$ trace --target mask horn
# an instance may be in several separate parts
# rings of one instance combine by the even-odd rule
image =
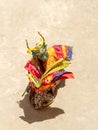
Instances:
[[[31,48],[29,47],[27,39],[25,39],[26,45],[29,50]]]
[[[32,51],[29,46],[28,43],[27,39],[24,41],[26,41],[26,45],[28,49],[27,48],[27,53],[31,53]]]
[[[42,40],[44,45],[45,45],[45,39],[39,31],[38,33],[40,36]]]

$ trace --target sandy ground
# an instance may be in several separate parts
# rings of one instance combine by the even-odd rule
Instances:
[[[0,130],[64,130],[98,130],[98,42],[98,0],[38,0],[0,0]],[[22,94],[28,82],[26,75],[25,77],[26,72],[23,68],[26,62],[31,56],[26,53],[25,38],[27,38],[31,46],[35,46],[34,45],[39,38],[37,32],[40,31],[45,37],[48,45],[53,45],[58,43],[62,43],[73,46],[73,58],[72,63],[68,69],[73,72],[75,76],[75,80],[67,80],[65,84],[63,81],[60,85],[60,88],[53,104],[49,108],[39,111],[35,111],[30,105],[27,96],[21,97]]]

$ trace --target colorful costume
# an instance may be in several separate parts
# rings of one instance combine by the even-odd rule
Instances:
[[[68,72],[64,70],[70,63],[70,61],[72,57],[72,47],[71,47],[64,45],[55,45],[51,47],[47,48],[44,37],[39,33],[39,34],[41,38],[39,44],[38,42],[34,48],[29,48],[27,40],[26,41],[27,46],[28,50],[27,51],[28,53],[32,53],[32,57],[27,63],[25,66],[25,68],[28,72],[27,77],[28,75],[29,81],[29,83],[27,88],[26,89],[26,90],[29,94],[31,104],[33,105],[35,109],[39,109],[45,106],[47,106],[51,104],[56,95],[55,94],[55,89],[56,87],[59,83],[61,79],[75,78],[74,77],[72,73],[73,72]]]

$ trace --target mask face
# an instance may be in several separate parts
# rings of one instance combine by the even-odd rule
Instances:
[[[44,55],[43,53],[40,57],[41,60],[47,60],[48,56],[48,53],[46,51]]]
[[[42,60],[46,60],[48,57],[48,53],[46,51],[46,45],[41,44],[43,45],[40,44],[39,47],[37,43],[37,46],[32,50],[32,54],[33,56],[37,56]]]

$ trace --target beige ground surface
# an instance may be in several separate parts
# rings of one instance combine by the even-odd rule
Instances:
[[[98,130],[98,0],[35,0],[0,0],[0,130]],[[73,58],[72,63],[69,68],[70,71],[74,72],[75,78],[74,80],[67,80],[65,87],[61,87],[65,84],[62,83],[57,96],[54,103],[47,109],[39,111],[36,111],[32,109],[28,101],[28,97],[21,98],[21,95],[25,88],[28,82],[26,75],[25,77],[26,72],[23,68],[26,62],[31,56],[26,53],[25,38],[29,38],[28,39],[32,47],[38,39],[37,31],[40,31],[45,37],[49,46],[58,43],[63,43],[74,46],[73,53]]]

